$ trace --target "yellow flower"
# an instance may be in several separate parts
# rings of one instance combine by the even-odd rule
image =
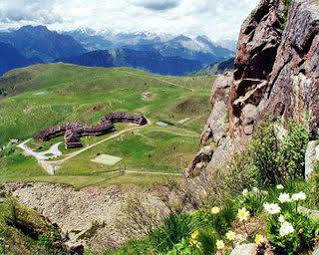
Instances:
[[[236,238],[236,233],[232,231],[230,231],[226,233],[226,239],[230,241],[234,241]]]
[[[220,213],[220,208],[218,207],[214,207],[211,209],[211,213],[214,215],[216,215]]]
[[[262,235],[258,234],[257,234],[255,238],[255,242],[258,246],[259,245],[263,242],[264,238]]]
[[[243,207],[243,208],[238,210],[238,212],[237,217],[238,217],[240,221],[248,221],[250,215],[249,211],[245,210],[247,209]]]
[[[200,233],[200,232],[201,231],[198,230],[194,231],[194,232],[191,236],[191,238],[195,240],[199,237]]]
[[[217,240],[216,245],[217,249],[220,250],[224,249],[225,247],[225,245],[223,241],[221,240]]]
[[[201,245],[203,245],[198,241],[194,240],[190,240],[190,244],[199,249],[201,249]]]

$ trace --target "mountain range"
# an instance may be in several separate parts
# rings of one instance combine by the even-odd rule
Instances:
[[[33,59],[28,59],[21,54],[18,50],[9,44],[0,42],[0,75],[12,69],[24,67],[30,65],[35,64],[37,61]]]
[[[77,42],[74,38],[70,36],[57,33],[57,32],[48,30],[45,26],[24,26],[17,30],[8,32],[4,32],[0,33],[0,42],[4,42],[10,44],[19,51],[23,55],[27,58],[32,58],[39,62],[49,63],[53,61],[58,58],[65,57],[82,54],[86,51],[81,44]]]
[[[183,35],[176,36],[168,34],[159,34],[147,32],[125,33],[114,33],[108,30],[97,32],[91,29],[79,29],[72,31],[59,33],[55,31],[51,31],[44,26],[24,26],[17,30],[12,30],[4,32],[0,32],[0,42],[5,43],[13,48],[20,57],[16,57],[14,61],[15,65],[9,65],[1,64],[0,69],[0,75],[13,68],[26,66],[31,64],[44,63],[50,63],[60,61],[87,66],[125,66],[142,69],[153,73],[175,75],[183,75],[197,71],[203,68],[234,56],[234,52],[218,45],[205,36],[198,36],[194,38]],[[6,58],[5,55],[0,54],[0,58]]]
[[[120,66],[124,66],[136,68],[154,73],[165,75],[181,75],[192,72],[192,71],[197,69],[201,64],[200,62],[195,60],[185,59],[178,57],[174,56],[170,57],[166,57],[162,55],[156,51],[137,51],[132,49],[124,48],[117,49],[103,50],[89,52],[82,55],[64,59],[60,59],[59,62],[69,63],[77,65],[88,66],[113,67]]]

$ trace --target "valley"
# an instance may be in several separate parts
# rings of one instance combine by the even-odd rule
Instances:
[[[41,130],[60,124],[77,122],[88,125],[97,123],[98,119],[106,114],[117,111],[142,114],[149,120],[149,125],[142,127],[135,127],[127,123],[115,123],[117,132],[99,137],[82,137],[83,149],[72,149],[68,150],[64,149],[63,137],[59,137],[47,142],[42,142],[32,139],[25,144],[35,152],[47,151],[52,145],[57,145],[62,154],[55,158],[47,160],[47,164],[52,165],[57,161],[59,168],[55,174],[50,176],[38,163],[35,157],[25,156],[22,149],[13,145],[15,151],[6,155],[0,160],[2,169],[0,176],[3,182],[34,181],[42,181],[71,184],[77,188],[92,186],[104,187],[113,184],[123,185],[132,183],[146,186],[158,182],[165,181],[168,177],[177,179],[188,165],[198,148],[198,140],[201,133],[201,129],[209,114],[208,108],[211,86],[215,79],[215,76],[187,77],[160,76],[129,68],[109,68],[81,67],[68,64],[57,63],[46,65],[37,65],[9,72],[0,81],[0,89],[6,92],[6,96],[2,96],[0,103],[1,128],[0,142],[3,146],[11,139],[19,139],[20,143],[31,138]],[[122,158],[120,162],[113,166],[92,162],[100,153]],[[160,122],[169,123],[169,125],[160,125]]]

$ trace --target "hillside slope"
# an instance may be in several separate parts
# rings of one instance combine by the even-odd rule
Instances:
[[[94,137],[82,140],[84,147],[97,143],[104,139],[110,139],[98,145],[63,163],[61,169],[56,176],[49,176],[37,163],[35,158],[23,156],[22,151],[13,146],[0,153],[0,163],[4,170],[0,172],[1,179],[6,182],[11,181],[47,181],[67,183],[80,187],[91,185],[104,186],[110,183],[138,183],[142,185],[148,185],[154,181],[162,181],[166,175],[146,175],[141,178],[137,177],[139,172],[151,172],[172,173],[172,177],[178,176],[188,164],[196,150],[197,143],[202,126],[207,118],[209,112],[206,106],[209,101],[210,86],[216,77],[186,77],[160,76],[128,68],[109,68],[83,67],[59,63],[47,65],[38,65],[12,71],[4,75],[0,82],[0,89],[6,93],[0,100],[0,130],[0,144],[6,146],[11,139],[27,140],[42,130],[59,124],[76,122],[95,125],[101,117],[109,113],[117,111],[144,114],[150,121],[150,125],[140,129],[126,124],[116,124],[118,132],[100,137]],[[122,158],[121,164],[109,166],[90,161],[102,153],[110,154]],[[47,143],[41,143],[37,141],[32,141],[27,144],[36,150],[47,149],[52,145],[63,141],[63,136]],[[122,172],[111,173],[122,168],[131,171],[132,174],[127,175]],[[65,155],[75,150],[67,151],[62,144],[58,147]],[[165,122],[171,123],[168,127]],[[14,151],[11,155],[10,148]]]

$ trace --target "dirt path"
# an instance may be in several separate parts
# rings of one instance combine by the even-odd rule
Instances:
[[[107,173],[121,173],[125,175],[125,174],[129,174],[146,175],[163,176],[172,176],[181,177],[184,175],[181,173],[176,173],[158,172],[150,172],[134,170],[112,170]]]
[[[134,76],[139,77],[143,77],[143,78],[145,77],[155,80],[177,87],[185,89],[193,92],[194,90],[195,89],[185,87],[181,85],[170,82],[156,77],[150,77],[142,75],[135,74],[130,72],[125,71],[121,71],[121,72]]]

